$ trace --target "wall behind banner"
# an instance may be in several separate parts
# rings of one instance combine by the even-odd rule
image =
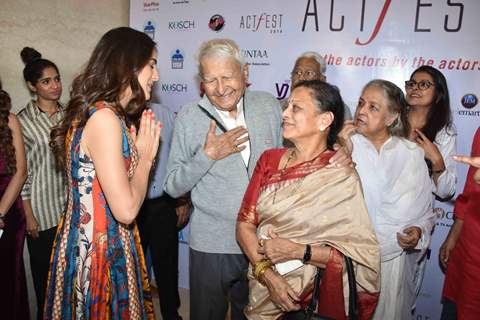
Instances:
[[[184,103],[199,99],[199,90],[195,55],[200,44],[206,40],[219,37],[235,39],[250,65],[250,89],[268,91],[280,99],[289,95],[290,73],[297,56],[306,50],[314,50],[324,54],[328,64],[327,80],[340,88],[344,99],[353,111],[363,85],[373,78],[384,78],[402,86],[414,69],[423,64],[429,64],[441,70],[448,80],[454,119],[458,132],[458,153],[469,153],[472,136],[479,124],[480,107],[474,103],[480,92],[480,37],[477,24],[480,2],[476,0],[397,1],[305,0],[224,1],[218,0],[130,0],[130,25],[149,34],[158,44],[160,80],[155,89],[156,98],[177,112]],[[440,296],[443,283],[443,275],[438,266],[438,250],[452,223],[452,203],[442,203],[438,212],[440,217],[433,237],[424,284],[417,303],[416,319],[438,319],[440,314]],[[182,245],[180,279],[181,286],[188,287],[187,244]],[[458,166],[458,192],[462,190],[466,171],[465,166]]]
[[[1,0],[0,19],[0,75],[4,88],[11,95],[14,112],[20,110],[30,98],[29,93],[23,79],[22,72],[24,65],[21,60],[20,53],[21,49],[26,46],[31,46],[41,52],[44,58],[51,60],[56,63],[60,70],[63,86],[62,102],[68,101],[71,81],[89,57],[96,43],[105,32],[113,27],[128,26],[129,0],[84,0],[80,1],[72,0],[44,0],[40,1],[24,0]]]

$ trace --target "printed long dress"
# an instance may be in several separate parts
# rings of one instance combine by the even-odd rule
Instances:
[[[126,225],[119,223],[113,216],[99,183],[92,160],[85,154],[80,145],[83,129],[72,127],[67,136],[67,172],[69,189],[67,210],[59,225],[52,255],[44,319],[153,319],[154,316],[144,257],[136,224]],[[137,154],[134,144],[124,122],[120,120],[122,124],[122,151],[129,177],[133,175],[136,166]],[[90,108],[90,116],[97,110],[111,106],[103,102],[99,102]]]

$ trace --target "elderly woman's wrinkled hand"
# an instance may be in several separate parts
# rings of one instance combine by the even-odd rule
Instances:
[[[411,226],[403,230],[403,235],[399,233],[397,233],[397,239],[399,246],[405,250],[409,250],[414,249],[417,245],[422,233],[421,229],[420,228],[415,226]]]
[[[301,300],[292,288],[284,278],[272,270],[270,270],[265,273],[264,278],[265,283],[269,291],[270,295],[270,299],[284,312],[289,311],[293,311],[298,310],[302,307],[297,303]]]
[[[327,166],[328,168],[335,167],[340,167],[353,166],[353,160],[352,162],[351,152],[348,148],[347,146],[343,146],[339,144],[334,144],[334,148],[336,152],[329,160],[329,164]]]
[[[268,235],[271,239],[260,239],[260,246],[258,250],[258,253],[262,254],[274,264],[283,262],[294,259],[298,259],[303,256],[304,246],[302,245],[280,237],[271,230],[268,230]]]

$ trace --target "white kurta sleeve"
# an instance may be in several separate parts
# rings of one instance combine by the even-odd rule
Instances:
[[[456,132],[453,128],[449,129],[443,128],[437,135],[434,143],[438,148],[443,158],[445,165],[446,170],[438,177],[435,187],[434,191],[435,195],[442,199],[447,199],[455,194],[456,176],[456,164],[452,157],[452,156],[456,154],[457,147],[456,142],[457,137]]]

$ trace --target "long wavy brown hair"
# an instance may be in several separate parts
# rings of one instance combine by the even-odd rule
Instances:
[[[9,94],[2,89],[2,84],[0,80],[0,142],[0,153],[5,155],[5,159],[7,163],[7,175],[14,175],[16,171],[16,166],[15,149],[13,143],[13,139],[12,132],[8,125],[8,120],[11,108],[11,100]]]
[[[70,96],[70,100],[66,106],[64,118],[60,124],[52,130],[50,146],[55,155],[58,168],[65,168],[66,146],[66,136],[69,129],[73,126],[80,128],[84,127],[89,117],[89,109],[95,102],[104,101],[109,103],[128,125],[137,123],[146,104],[145,94],[137,78],[140,72],[149,62],[155,46],[155,42],[145,34],[129,27],[119,27],[111,30],[104,34],[96,46],[84,69],[73,81]],[[121,106],[120,101],[123,95],[129,88],[131,92],[131,99],[125,109]]]

